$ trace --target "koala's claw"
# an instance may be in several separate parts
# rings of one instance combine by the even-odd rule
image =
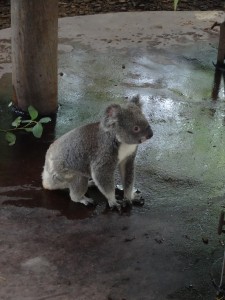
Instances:
[[[143,197],[142,196],[141,192],[138,190],[137,190],[134,192],[134,196],[132,200],[132,203],[135,205],[143,206],[145,201]]]
[[[88,187],[93,188],[91,187],[96,187],[96,185],[93,179],[91,177],[88,181]]]
[[[85,205],[86,206],[90,204],[94,205],[92,204],[94,204],[94,200],[92,198],[84,197],[79,201],[79,202]]]

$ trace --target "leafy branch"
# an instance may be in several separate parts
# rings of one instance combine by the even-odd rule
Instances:
[[[30,117],[29,119],[24,119],[20,116],[15,119],[11,124],[13,128],[7,129],[0,129],[0,132],[5,133],[5,138],[9,145],[10,146],[14,145],[16,141],[16,136],[14,132],[19,131],[24,131],[33,133],[34,137],[39,138],[41,138],[43,131],[43,124],[49,123],[52,119],[49,117],[44,117],[38,120],[37,121],[38,116],[38,112],[33,106],[29,106],[28,108],[28,112]]]

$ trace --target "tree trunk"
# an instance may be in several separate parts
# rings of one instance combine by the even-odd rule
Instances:
[[[58,79],[57,76],[57,56],[58,34],[58,0],[11,0],[11,16],[12,38],[12,73],[13,95],[13,104],[21,110],[26,111],[29,105],[33,105],[41,115],[51,114],[56,112],[58,107],[57,100]]]

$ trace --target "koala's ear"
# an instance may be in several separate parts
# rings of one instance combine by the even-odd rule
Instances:
[[[106,108],[105,113],[104,115],[101,123],[103,127],[105,130],[109,130],[116,124],[118,119],[118,115],[121,111],[121,106],[116,104],[112,104]]]
[[[140,99],[140,95],[139,94],[137,95],[132,97],[130,101],[132,103],[139,107],[141,110],[142,108],[142,103]]]

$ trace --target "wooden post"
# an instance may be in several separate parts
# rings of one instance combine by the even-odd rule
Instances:
[[[220,24],[220,33],[219,42],[218,51],[217,60],[217,64],[221,64],[220,65],[224,63],[225,53],[225,20],[224,22]]]
[[[214,79],[212,91],[211,98],[212,96],[212,100],[217,100],[218,98],[220,87],[222,75],[222,71],[218,69],[216,69],[214,75]]]
[[[37,109],[40,114],[45,115],[55,113],[58,107],[57,100],[58,79],[57,76],[57,56],[58,34],[58,0],[11,0],[11,16],[12,38],[12,73],[13,95],[13,104],[20,110],[26,111],[29,105],[33,105]]]
[[[212,91],[212,100],[217,100],[218,98],[220,87],[222,76],[223,74],[224,81],[225,83],[224,69],[225,49],[225,21],[221,23],[215,22],[211,28],[212,29],[217,26],[220,26],[220,30],[219,41],[217,57],[217,64],[214,66],[216,67],[214,77],[214,81]]]

